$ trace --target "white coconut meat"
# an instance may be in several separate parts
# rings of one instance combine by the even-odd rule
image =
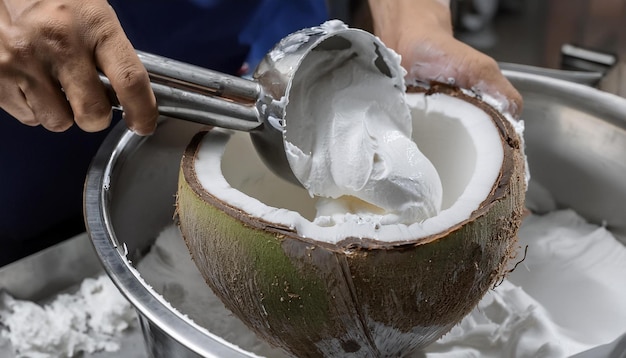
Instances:
[[[201,185],[214,196],[262,220],[291,228],[304,237],[335,243],[349,237],[366,238],[389,242],[420,238],[441,232],[469,218],[489,194],[500,173],[504,155],[502,140],[491,116],[472,103],[444,94],[427,95],[415,93],[406,94],[404,79],[406,73],[400,65],[400,57],[378,41],[364,44],[348,38],[353,44],[346,48],[344,40],[334,45],[330,42],[306,55],[287,91],[284,127],[284,142],[288,161],[295,175],[306,190],[294,187],[275,177],[263,167],[249,144],[234,138],[222,159],[223,147],[227,141],[224,133],[216,130],[209,134],[200,148],[194,165]],[[262,182],[256,190],[252,184]]]
[[[362,220],[348,220],[333,226],[321,226],[314,223],[316,198],[311,198],[306,190],[286,182],[275,175],[263,165],[246,134],[236,133],[215,129],[205,136],[196,156],[195,169],[199,181],[205,189],[221,201],[245,211],[248,215],[296,230],[299,235],[321,241],[336,243],[348,237],[368,238],[383,241],[395,241],[412,240],[441,232],[467,219],[487,197],[499,175],[503,160],[503,145],[498,131],[490,116],[481,109],[465,101],[444,94],[426,95],[422,93],[407,94],[407,102],[411,108],[413,139],[438,172],[443,188],[442,209],[438,214],[423,221],[410,224],[384,224],[368,221],[365,215]]]

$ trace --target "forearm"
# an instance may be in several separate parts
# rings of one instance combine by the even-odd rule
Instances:
[[[370,7],[374,25],[374,32],[383,39],[396,39],[402,37],[396,32],[403,31],[422,31],[431,32],[440,30],[446,34],[452,35],[452,28],[449,5],[449,0],[369,0]],[[397,48],[399,44],[391,43],[386,44],[393,48]]]
[[[24,1],[6,0],[0,1],[0,23],[4,26],[12,25],[11,24],[15,17],[19,15],[23,10],[26,5]]]

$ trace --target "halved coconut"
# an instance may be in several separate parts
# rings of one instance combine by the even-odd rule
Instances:
[[[520,138],[509,121],[491,107],[459,90],[445,86],[434,86],[429,90],[409,89],[408,101],[412,109],[414,139],[438,170],[443,186],[443,210],[436,216],[415,224],[375,225],[350,221],[340,225],[323,227],[313,224],[315,200],[303,189],[279,179],[262,165],[246,135],[215,129],[195,135],[182,160],[177,201],[177,212],[180,228],[194,260],[207,282],[228,308],[264,339],[300,357],[349,355],[357,357],[403,356],[438,339],[469,313],[485,293],[506,274],[508,260],[515,255],[517,231],[522,219],[525,190],[525,164]]]

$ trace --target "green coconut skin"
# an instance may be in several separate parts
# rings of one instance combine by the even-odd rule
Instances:
[[[525,194],[524,160],[520,140],[509,122],[497,111],[474,98],[452,88],[432,86],[430,92],[444,92],[474,103],[491,115],[500,132],[505,156],[500,177],[483,203],[467,220],[439,234],[410,241],[388,243],[369,239],[348,238],[335,245],[303,238],[289,229],[265,222],[223,202],[203,188],[198,181],[194,169],[194,158],[203,133],[197,134],[188,146],[182,159],[177,200],[177,215],[180,228],[194,261],[207,283],[231,311],[265,340],[299,357],[333,357],[347,355],[358,357],[404,356],[435,341],[448,331],[475,307],[486,292],[500,281],[507,273],[509,260],[514,257],[517,247],[517,232],[522,220]]]

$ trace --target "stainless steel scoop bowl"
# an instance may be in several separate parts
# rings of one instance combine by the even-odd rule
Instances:
[[[365,31],[349,28],[339,21],[330,21],[320,26],[302,29],[284,38],[268,53],[257,67],[252,80],[229,75],[144,52],[137,53],[150,75],[152,87],[156,97],[160,115],[226,128],[250,132],[255,147],[266,165],[279,176],[293,183],[301,185],[295,177],[287,160],[284,144],[284,133],[287,128],[302,125],[307,118],[290,117],[288,113],[290,89],[294,81],[316,81],[315,73],[329,70],[328,66],[345,65],[346,61],[353,61],[359,65],[370,66],[375,73],[400,80],[402,75],[393,73],[385,60],[393,56],[378,38]],[[304,59],[328,50],[335,61],[306,61],[307,71],[300,71]],[[101,76],[101,80],[110,88],[107,77]]]

